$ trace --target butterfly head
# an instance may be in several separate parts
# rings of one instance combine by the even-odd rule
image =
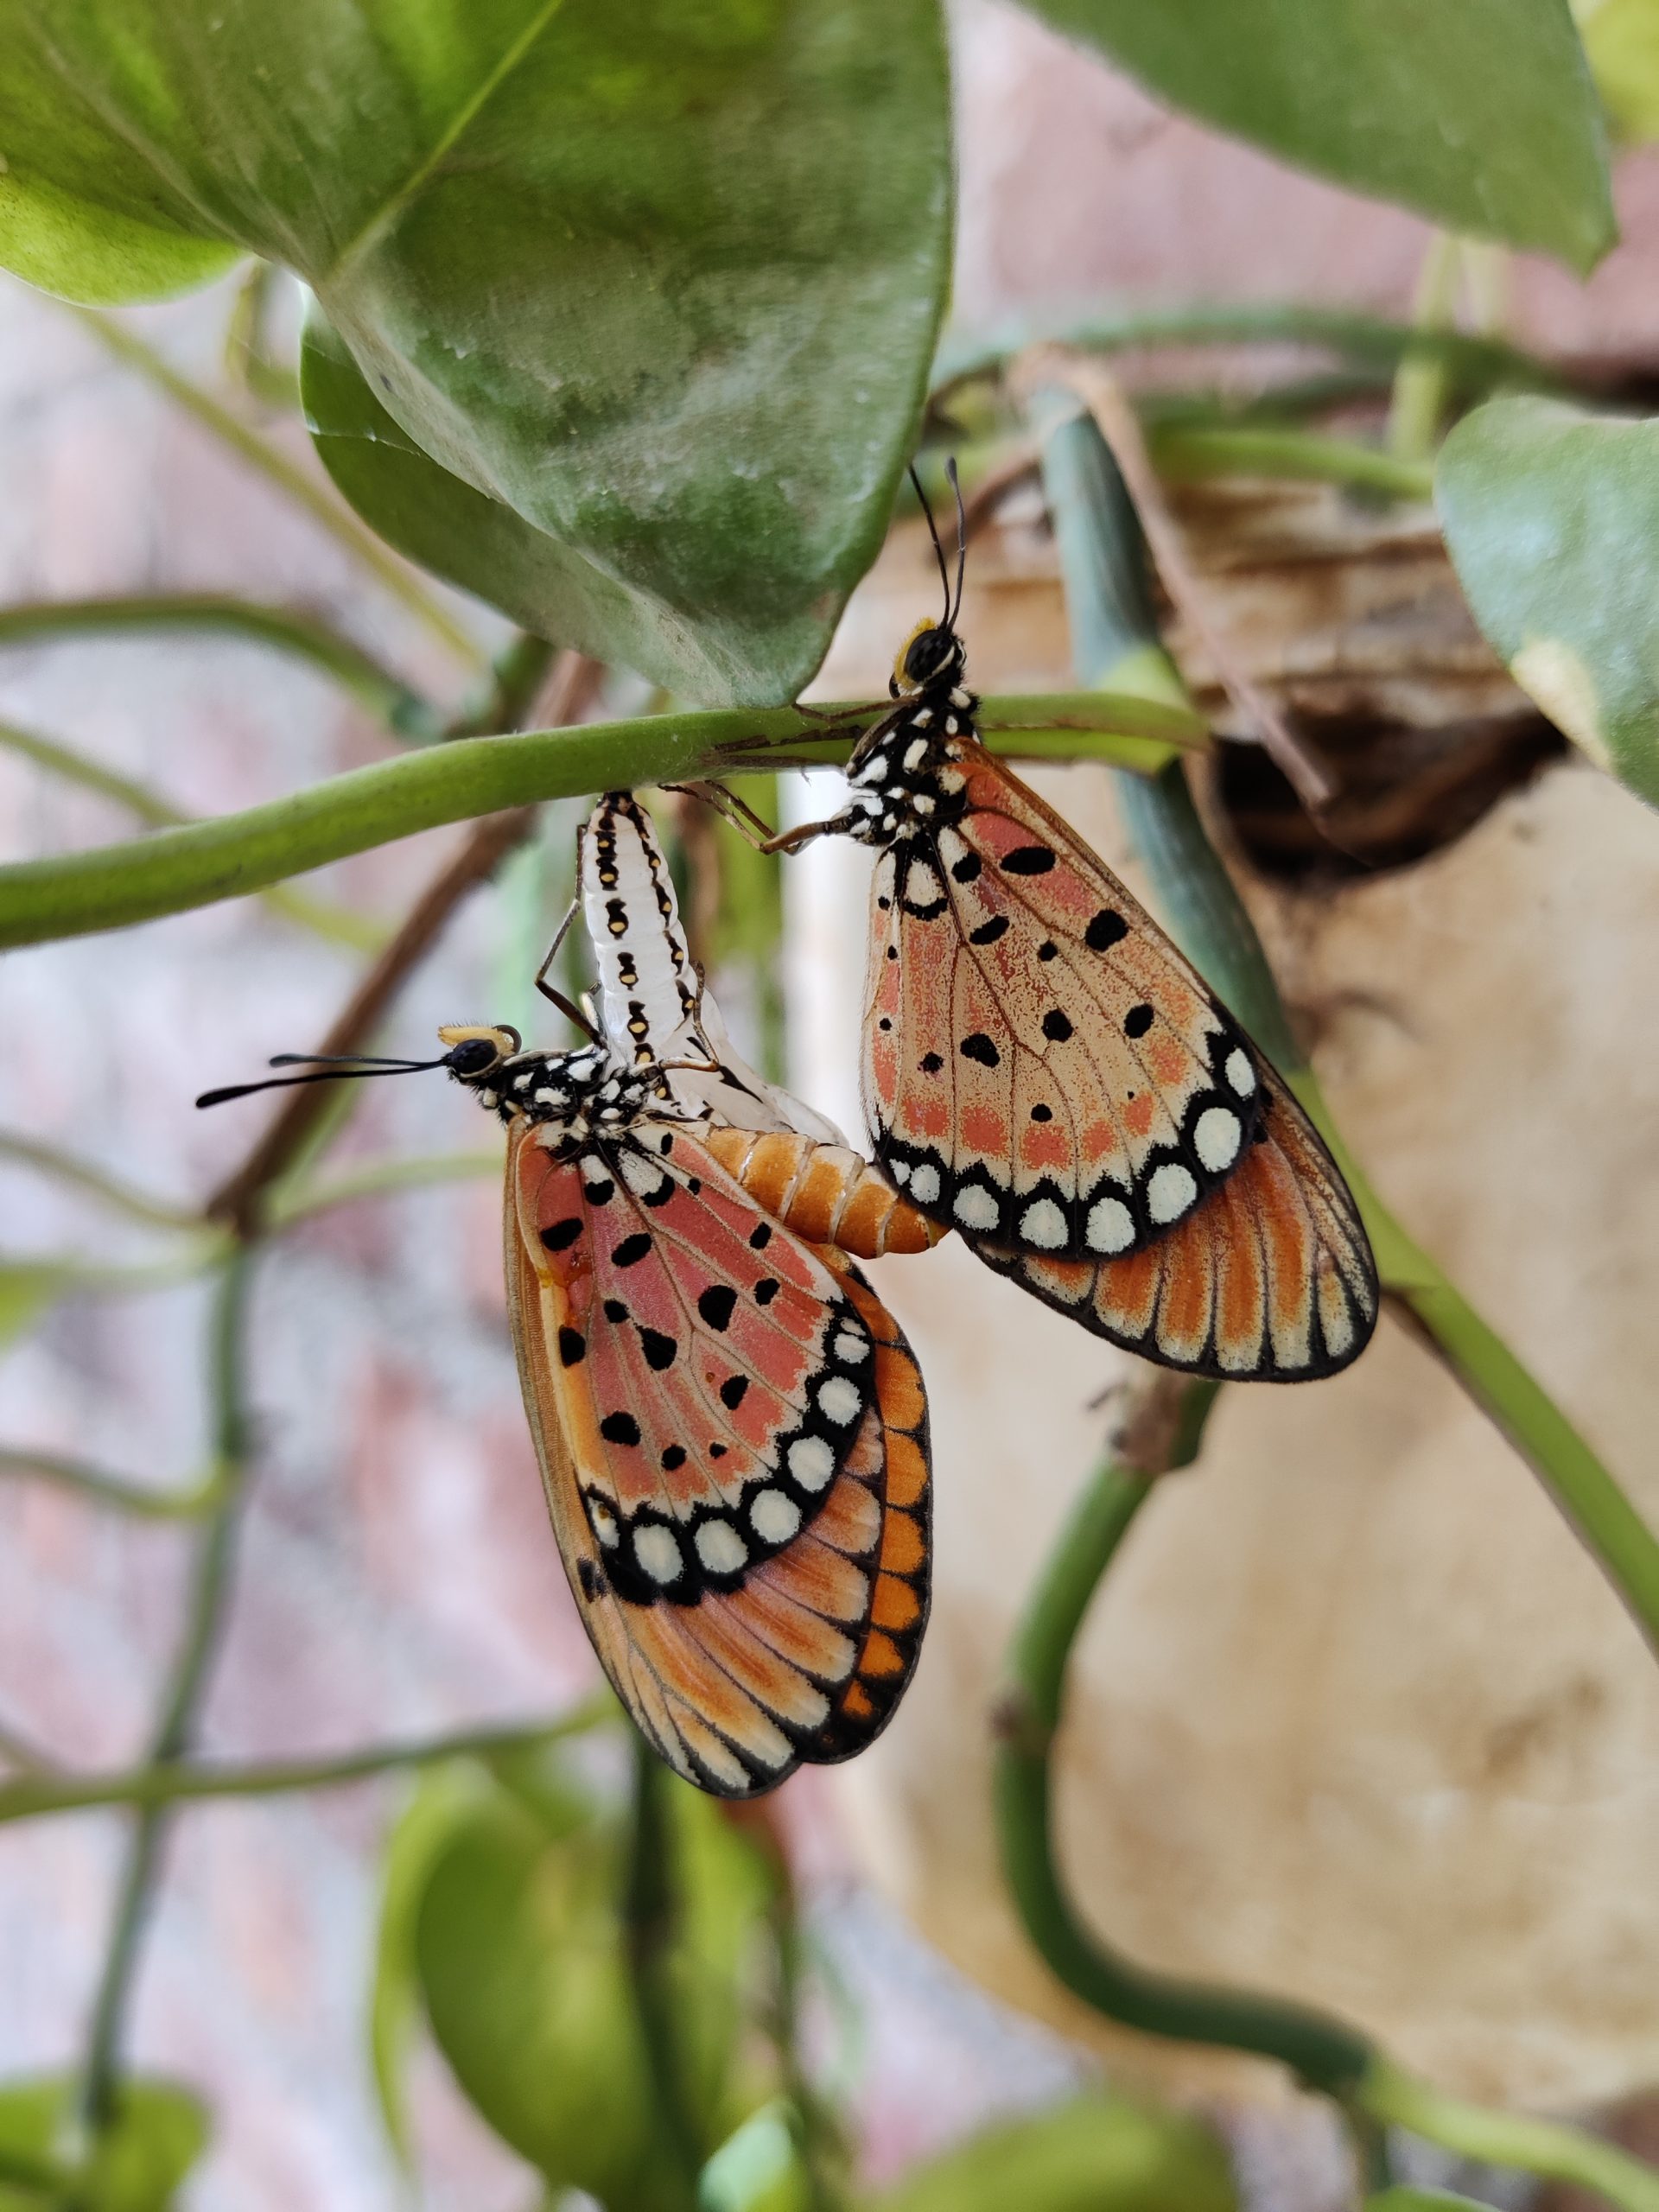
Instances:
[[[897,655],[889,689],[895,700],[930,693],[949,693],[959,687],[965,666],[965,647],[950,622],[922,620],[911,632]]]
[[[441,1064],[489,1110],[508,1124],[524,1121],[547,1125],[551,1134],[550,1148],[561,1154],[579,1151],[594,1141],[621,1137],[645,1114],[678,1119],[657,1065],[624,1066],[598,1045],[558,1052],[523,1049],[517,1032],[505,1026],[458,1025],[440,1029],[439,1039],[449,1048]]]

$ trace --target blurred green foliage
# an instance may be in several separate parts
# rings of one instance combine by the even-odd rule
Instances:
[[[0,2212],[164,2212],[208,2141],[209,2124],[203,2106],[188,2089],[166,2082],[130,2076],[120,2088],[111,2121],[81,2152],[76,2148],[76,2082],[70,2076],[53,2076],[0,2085]]]

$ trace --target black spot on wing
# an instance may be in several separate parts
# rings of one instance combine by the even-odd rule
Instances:
[[[991,917],[969,932],[969,941],[976,946],[985,946],[995,943],[1007,932],[1010,925],[1007,915],[997,914]]]
[[[606,1414],[599,1424],[601,1434],[608,1441],[626,1446],[636,1446],[640,1442],[640,1432],[638,1421],[632,1414],[625,1410],[617,1410]]]
[[[582,1233],[582,1223],[579,1217],[569,1217],[543,1230],[540,1233],[541,1240],[545,1249],[551,1252],[561,1252],[569,1248]]]
[[[1131,1007],[1124,1018],[1123,1027],[1125,1034],[1132,1039],[1138,1039],[1146,1034],[1153,1025],[1154,1018],[1154,1009],[1147,1004],[1141,1002]]]
[[[558,1348],[562,1364],[567,1369],[580,1363],[585,1356],[587,1347],[586,1339],[581,1332],[568,1326],[561,1326],[558,1336]]]
[[[677,1353],[677,1342],[672,1336],[652,1328],[642,1326],[640,1330],[641,1347],[648,1365],[655,1371],[664,1371],[671,1365]]]
[[[959,1050],[963,1057],[989,1068],[994,1068],[1000,1065],[1001,1055],[997,1046],[988,1035],[982,1032],[975,1032],[961,1041]]]
[[[740,1408],[747,1393],[749,1386],[749,1377],[740,1374],[730,1376],[719,1388],[719,1396],[728,1409],[734,1411]]]
[[[1014,848],[1001,859],[1000,865],[1005,873],[1022,876],[1034,876],[1050,872],[1056,865],[1056,855],[1052,849],[1039,843]]]
[[[707,1287],[698,1296],[697,1309],[703,1321],[712,1329],[723,1332],[729,1325],[737,1300],[737,1294],[730,1285],[716,1284]]]
[[[1045,1014],[1041,1026],[1043,1034],[1050,1042],[1059,1043],[1068,1040],[1073,1033],[1073,1027],[1070,1020],[1061,1009],[1056,1007]]]
[[[1084,931],[1084,943],[1090,950],[1104,952],[1123,940],[1129,933],[1128,923],[1121,913],[1111,908],[1102,908],[1092,917]]]
[[[636,1231],[620,1242],[613,1249],[612,1256],[614,1264],[620,1268],[627,1268],[643,1260],[652,1249],[652,1237],[645,1231]]]

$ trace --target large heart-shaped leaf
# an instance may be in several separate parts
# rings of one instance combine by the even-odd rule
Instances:
[[[785,699],[815,668],[844,595],[874,556],[914,427],[945,283],[950,229],[949,92],[938,0],[295,0],[279,10],[234,0],[0,0],[0,134],[13,219],[0,253],[36,282],[105,300],[179,288],[240,247],[285,263],[309,283],[391,416],[442,467],[546,534],[569,557],[564,636],[715,703]]]
[[[683,2204],[684,2186],[652,2085],[622,1934],[620,1902],[626,1877],[626,1819],[575,1798],[498,1790],[457,1819],[431,1859],[416,1919],[415,1959],[431,2031],[467,2096],[491,2126],[557,2188],[585,2189],[608,2205],[658,2212]],[[664,1782],[678,1916],[667,1969],[679,2040],[683,2107],[713,2148],[741,2114],[730,2103],[741,1976],[767,1898],[765,1875],[751,1847],[710,1802],[683,1783]]]
[[[1599,107],[1565,0],[1026,0],[1063,32],[1100,47],[1157,93],[1206,120],[1360,191],[1399,201],[1457,229],[1547,251],[1580,268],[1592,264],[1615,237]]]
[[[1495,400],[1468,416],[1447,438],[1436,467],[1436,501],[1451,556],[1478,623],[1519,683],[1558,727],[1598,763],[1650,803],[1659,805],[1659,421],[1596,416],[1564,404],[1532,397]]]

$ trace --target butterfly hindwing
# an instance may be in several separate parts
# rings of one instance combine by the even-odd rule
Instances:
[[[1136,1254],[1109,1261],[1074,1261],[976,1246],[986,1262],[1095,1333],[1167,1366],[1231,1380],[1314,1380],[1347,1366],[1370,1339],[1378,1314],[1379,1290],[1373,1256],[1353,1200],[1328,1154],[1280,1077],[1269,1069],[1264,1075],[1262,1120],[1236,1173],[1166,1236]]]
[[[1261,1112],[1260,1065],[1243,1033],[1148,915],[1058,817],[973,741],[957,740],[948,777],[958,785],[937,826],[899,840],[878,861],[864,1068],[866,1103],[881,1162],[918,1207],[974,1237],[1035,1254],[1083,1259],[1119,1257],[1157,1241],[1227,1179],[1246,1152]]]
[[[531,1128],[513,1133],[508,1185],[507,1264],[515,1341],[556,1530],[578,1605],[609,1677],[643,1730],[680,1773],[724,1795],[772,1788],[799,1761],[846,1757],[880,1726],[912,1664],[925,1603],[897,1637],[872,1617],[911,1613],[885,1560],[909,1560],[925,1497],[925,1419],[895,1326],[838,1255],[817,1253],[765,1215],[686,1130],[648,1122],[614,1145],[563,1163],[551,1159]],[[888,1509],[888,1402],[904,1504]]]

